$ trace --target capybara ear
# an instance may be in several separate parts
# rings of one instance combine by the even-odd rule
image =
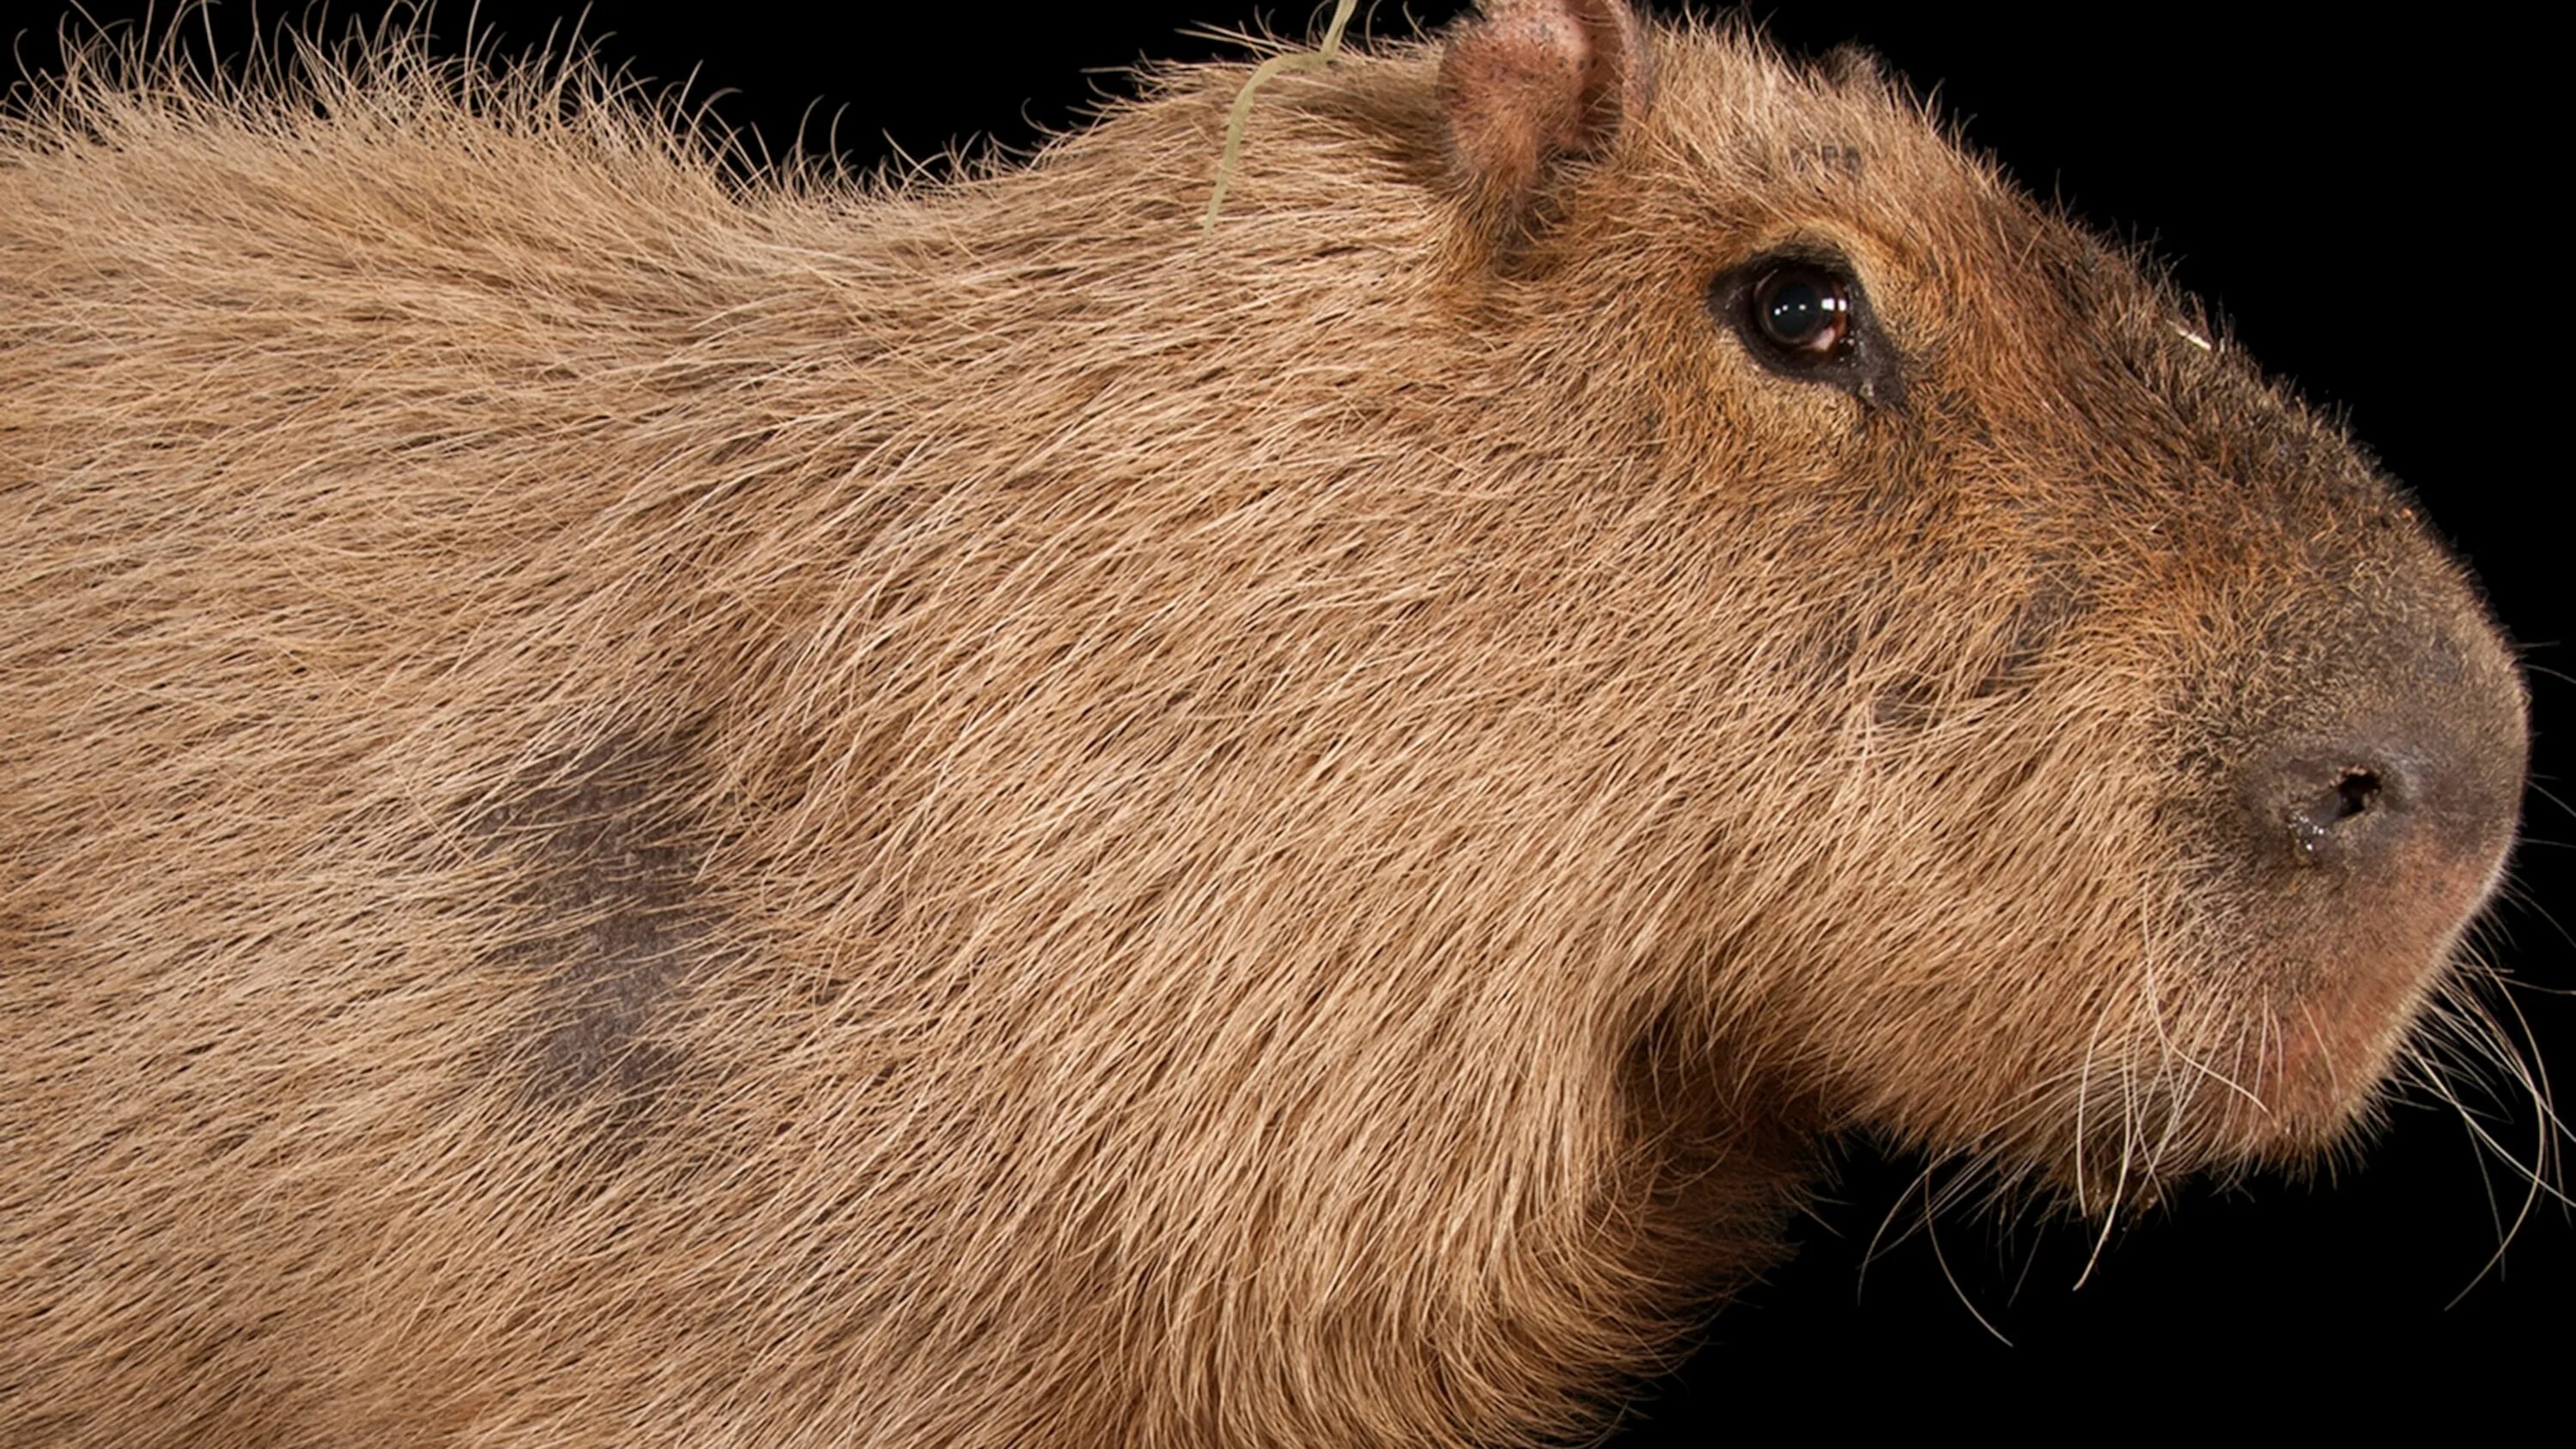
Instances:
[[[1623,126],[1643,115],[1651,95],[1651,54],[1644,27],[1624,0],[1488,0],[1478,18],[1459,27],[1449,38],[1439,72],[1439,98],[1449,122],[1457,162],[1481,203],[1525,224],[1566,163],[1606,152]]]

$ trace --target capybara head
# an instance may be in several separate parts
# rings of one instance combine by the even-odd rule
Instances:
[[[1706,1304],[1770,1261],[1822,1141],[1868,1129],[2101,1216],[2196,1173],[2306,1160],[2366,1117],[2502,869],[2526,763],[2524,687],[2474,588],[2395,485],[2147,269],[2006,184],[1864,59],[1794,66],[1737,28],[1658,28],[1615,0],[1498,0],[1440,37],[1267,76],[1226,146],[1246,67],[1176,69],[1029,162],[886,186],[747,170],[583,68],[457,72],[390,35],[234,84],[94,45],[0,122],[0,966],[0,1418],[32,1444],[1509,1445],[1582,1432]]]

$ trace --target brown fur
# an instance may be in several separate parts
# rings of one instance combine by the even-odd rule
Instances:
[[[230,91],[97,51],[0,130],[0,1022],[0,1422],[30,1445],[1504,1444],[1581,1431],[1701,1307],[1767,1262],[1821,1136],[1864,1125],[2108,1212],[2190,1172],[2301,1158],[2362,1117],[2499,867],[2523,767],[2521,684],[2471,589],[2384,479],[2132,264],[2013,192],[1863,67],[1809,74],[1734,31],[1648,31],[1615,5],[1513,6],[1452,38],[1272,83],[1212,244],[1196,228],[1241,67],[1178,71],[1023,169],[868,193],[795,176],[729,181],[703,147],[579,70],[459,77],[396,43]],[[1848,255],[1903,357],[1903,389],[1869,399],[1760,369],[1707,305],[1709,279],[1789,243]],[[2239,798],[2364,728],[2428,747],[2426,827],[2357,862],[2300,862]]]

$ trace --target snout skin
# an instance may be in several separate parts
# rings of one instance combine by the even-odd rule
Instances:
[[[2282,1039],[2252,1093],[2289,1126],[2286,1135],[2327,1142],[2386,1067],[2416,1019],[2416,1003],[2441,987],[2439,970],[2499,881],[2517,828],[2529,747],[2524,681],[2494,628],[2455,604],[2448,611],[2427,607],[2353,621],[2342,630],[2372,643],[2347,655],[2332,654],[2310,697],[2278,712],[2288,721],[2268,745],[2254,750],[2237,783],[2239,873],[2271,913],[2256,950],[2275,956]]]
[[[2305,684],[2273,704],[2270,740],[2253,747],[2238,790],[2245,813],[2247,864],[2314,871],[2360,889],[2392,883],[2414,868],[2479,878],[2499,864],[2516,826],[2529,746],[2527,689],[2508,644],[2426,538],[2398,540],[2381,571],[2421,578],[2401,587],[2346,587],[2344,616],[2301,620]]]

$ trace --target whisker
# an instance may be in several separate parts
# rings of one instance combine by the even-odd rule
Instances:
[[[2007,1347],[2012,1347],[2012,1341],[1998,1329],[1976,1306],[1948,1265],[1931,1217],[1932,1205],[1927,1196],[1926,1205],[1925,1229],[1936,1262],[1960,1304],[1988,1334]]]

